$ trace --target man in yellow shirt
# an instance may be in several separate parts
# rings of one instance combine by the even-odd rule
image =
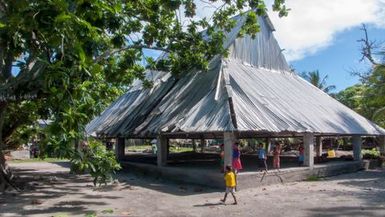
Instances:
[[[233,197],[234,201],[233,205],[237,204],[237,201],[235,195],[235,190],[236,184],[235,175],[231,166],[229,165],[227,165],[226,168],[225,176],[224,176],[226,187],[226,191],[223,199],[220,200],[224,203],[225,203],[227,196],[228,193],[231,193]]]

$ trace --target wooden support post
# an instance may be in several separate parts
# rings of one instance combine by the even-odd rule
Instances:
[[[304,150],[304,165],[313,169],[314,163],[314,135],[312,134],[306,134],[303,136]]]
[[[322,137],[316,137],[316,157],[318,158],[322,156]]]
[[[224,165],[226,168],[226,165],[232,165],[233,146],[234,142],[235,144],[236,137],[235,139],[235,134],[232,132],[224,132]]]
[[[166,139],[166,162],[168,158],[168,157],[170,153],[170,140],[168,139]]]
[[[195,152],[196,154],[197,150],[196,143],[195,139],[192,139],[193,152]]]
[[[113,150],[113,146],[112,142],[108,140],[109,141],[105,141],[104,143],[106,147],[107,150],[112,151]]]
[[[157,163],[158,167],[161,167],[166,165],[167,164],[167,160],[168,144],[168,140],[165,136],[159,135],[157,139]]]
[[[381,155],[384,156],[385,156],[385,136],[379,136],[378,139],[378,143],[380,150]]]
[[[125,138],[118,137],[120,138],[116,138],[115,149],[115,153],[116,157],[118,160],[122,160],[124,158],[125,154]]]
[[[362,160],[361,149],[362,141],[362,137],[358,135],[357,136],[353,136],[352,138],[353,152],[353,156],[355,161],[360,161]]]
[[[201,148],[200,152],[203,153],[204,152],[205,144],[206,146],[205,139],[202,138],[200,141]]]

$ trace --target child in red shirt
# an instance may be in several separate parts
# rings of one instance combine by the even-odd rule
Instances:
[[[280,143],[277,143],[273,150],[273,166],[274,168],[279,170],[280,168],[280,159],[281,147]]]

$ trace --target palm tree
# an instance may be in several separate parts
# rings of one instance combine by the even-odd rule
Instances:
[[[326,82],[328,75],[324,76],[322,79],[318,70],[314,70],[316,71],[304,72],[300,75],[306,80],[308,81],[316,87],[320,89],[326,93],[328,93],[336,88],[335,85],[327,85]]]

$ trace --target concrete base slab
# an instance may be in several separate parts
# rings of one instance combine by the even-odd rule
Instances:
[[[278,171],[276,170],[269,170],[264,176],[264,172],[252,172],[240,173],[238,176],[238,185],[242,188],[249,188],[266,185],[284,183],[298,181],[306,180],[310,177],[324,177],[333,176],[345,173],[350,173],[358,171],[363,169],[362,162],[352,161],[350,162],[332,162],[325,164],[317,165],[316,164],[312,170],[306,167],[299,167],[283,169]]]
[[[264,174],[264,172],[242,172],[237,175],[238,187],[241,189],[251,188],[273,184],[305,180],[311,176],[322,177],[332,176],[344,173],[351,173],[363,169],[362,162],[356,161],[343,161],[339,162],[330,162],[326,164],[322,164],[314,165],[313,169],[306,167],[301,167],[287,168],[279,170],[271,170]],[[224,188],[224,174],[212,169],[190,168],[168,166],[160,167],[153,165],[141,163],[126,162],[121,162],[122,166],[128,170],[151,176],[160,177],[183,183],[197,184],[217,188]]]

